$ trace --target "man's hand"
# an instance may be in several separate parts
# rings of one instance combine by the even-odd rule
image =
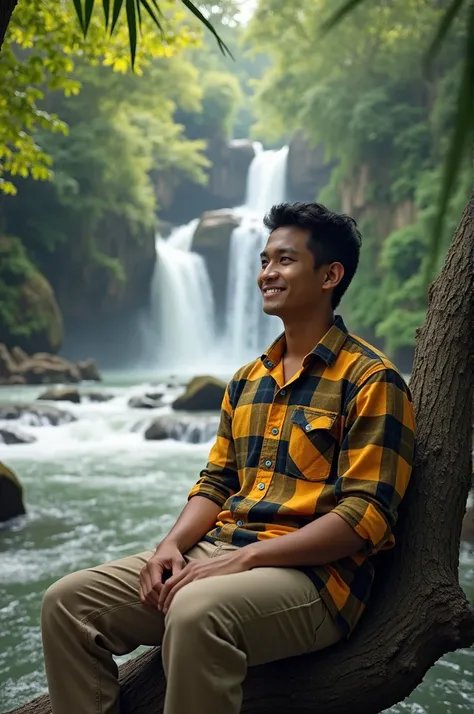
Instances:
[[[215,558],[203,561],[193,561],[187,564],[181,571],[169,578],[161,588],[158,601],[158,609],[163,611],[166,614],[174,597],[179,590],[190,582],[201,579],[215,576],[232,574],[246,571],[250,569],[250,561],[245,553],[246,547],[225,556],[219,556]]]
[[[166,571],[171,571],[173,577],[178,575],[182,571],[185,566],[185,562],[181,553],[176,544],[163,541],[158,547],[154,554],[142,569],[140,573],[140,588],[139,593],[141,602],[157,609],[158,603],[158,599],[163,586],[163,577]]]

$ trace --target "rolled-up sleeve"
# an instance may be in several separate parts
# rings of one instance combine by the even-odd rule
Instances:
[[[240,488],[236,461],[235,448],[232,433],[232,407],[229,394],[229,389],[227,388],[222,401],[220,421],[215,442],[211,449],[207,466],[201,473],[198,481],[189,493],[188,499],[198,495],[205,497],[213,501],[222,508],[228,498],[235,494]]]
[[[382,368],[365,379],[349,402],[345,415],[344,429],[338,464],[338,475],[335,487],[337,502],[334,512],[344,519],[366,542],[366,552],[374,553],[383,548],[391,547],[394,542],[392,531],[397,519],[397,509],[408,485],[412,470],[414,455],[414,415],[412,402],[408,388],[398,373],[394,369]]]

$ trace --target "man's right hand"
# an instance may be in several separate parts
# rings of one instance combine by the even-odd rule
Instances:
[[[140,586],[139,593],[141,602],[157,609],[158,603],[159,595],[163,584],[163,578],[167,570],[174,575],[178,573],[184,568],[186,564],[182,555],[176,544],[164,540],[157,548],[154,554],[142,569],[140,573]]]

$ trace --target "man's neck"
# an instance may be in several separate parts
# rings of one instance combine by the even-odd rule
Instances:
[[[330,328],[334,322],[334,315],[331,311],[327,313],[315,315],[308,319],[307,317],[301,320],[296,319],[285,323],[286,352],[285,357],[290,360],[302,359],[310,352],[314,349]]]

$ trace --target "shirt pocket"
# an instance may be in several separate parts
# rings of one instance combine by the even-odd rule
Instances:
[[[329,476],[337,442],[336,431],[336,420],[339,414],[305,407],[296,407],[291,417],[291,428],[288,449],[287,472],[290,476],[310,481],[325,481]]]

